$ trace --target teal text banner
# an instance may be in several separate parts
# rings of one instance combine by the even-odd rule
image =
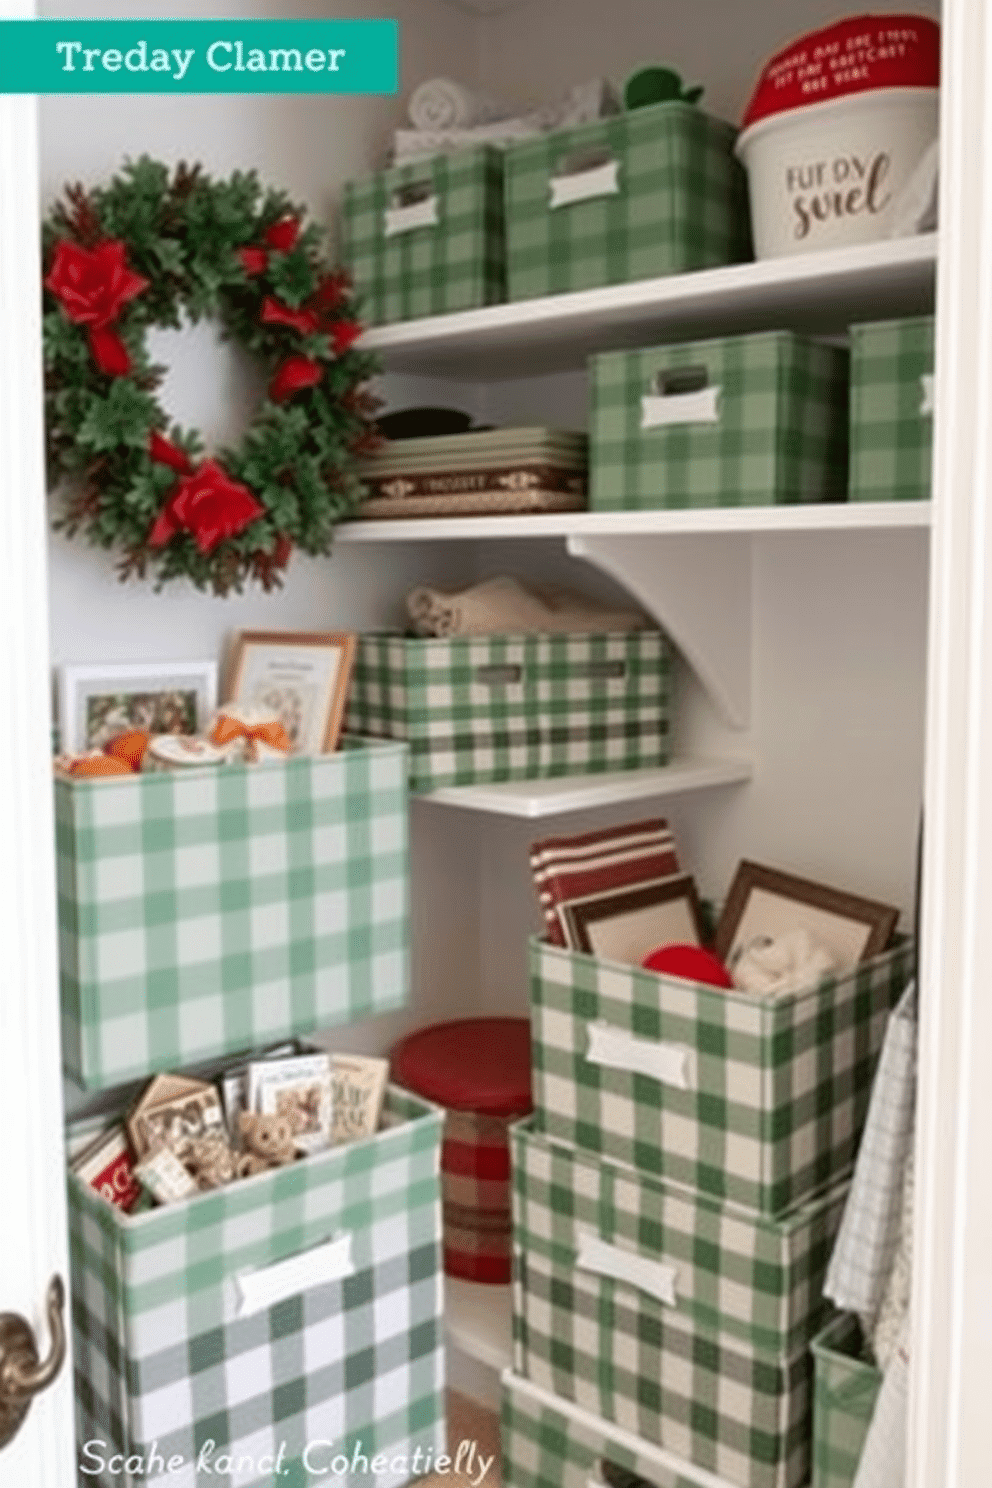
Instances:
[[[0,92],[50,94],[81,93],[304,93],[391,94],[398,90],[398,24],[392,20],[110,20],[0,20]]]

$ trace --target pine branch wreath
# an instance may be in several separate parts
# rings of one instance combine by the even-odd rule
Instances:
[[[355,457],[376,447],[375,401],[365,385],[379,365],[353,345],[361,331],[346,274],[329,270],[319,253],[320,230],[280,191],[262,188],[254,171],[214,181],[195,166],[168,167],[144,156],[97,188],[69,187],[43,223],[46,434],[49,483],[67,482],[68,494],[54,527],[118,553],[120,578],[150,576],[157,587],[180,577],[222,596],[254,580],[269,590],[279,585],[294,546],[312,555],[330,552],[334,528],[364,497]],[[151,364],[144,345],[149,327],[178,327],[207,318],[258,361],[266,374],[267,394],[239,445],[207,455],[199,432],[169,425],[155,395],[166,369]]]

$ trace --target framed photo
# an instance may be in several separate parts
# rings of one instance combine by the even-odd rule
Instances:
[[[130,664],[67,664],[58,669],[59,748],[65,753],[78,753],[103,746],[112,736],[130,729],[144,729],[151,733],[193,734],[204,731],[216,706],[217,692],[217,662],[207,661]]]
[[[570,947],[605,959],[639,966],[651,951],[668,944],[703,944],[704,927],[698,895],[692,875],[679,875],[636,886],[574,900],[560,906]]]
[[[790,931],[804,928],[812,939],[829,950],[841,974],[849,972],[861,961],[881,952],[887,945],[898,918],[898,909],[743,859],[738,866],[716,930],[714,950],[731,972],[742,954],[757,942],[776,938]]]
[[[226,701],[275,710],[293,743],[295,753],[314,755],[333,751],[337,747],[356,646],[355,633],[267,632],[242,632],[236,642],[229,673]]]

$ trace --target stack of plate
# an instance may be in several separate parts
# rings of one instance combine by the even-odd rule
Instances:
[[[585,433],[538,427],[471,431],[449,435],[391,440],[382,452],[361,461],[360,472],[369,494],[355,514],[361,518],[384,518],[562,511],[581,509],[586,505],[588,451]]]

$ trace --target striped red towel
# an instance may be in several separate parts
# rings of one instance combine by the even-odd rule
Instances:
[[[531,844],[529,856],[536,887],[544,917],[547,940],[564,947],[568,942],[559,909],[561,905],[606,891],[634,886],[679,874],[680,870],[673,835],[665,819],[650,819],[573,836],[546,838]]]

